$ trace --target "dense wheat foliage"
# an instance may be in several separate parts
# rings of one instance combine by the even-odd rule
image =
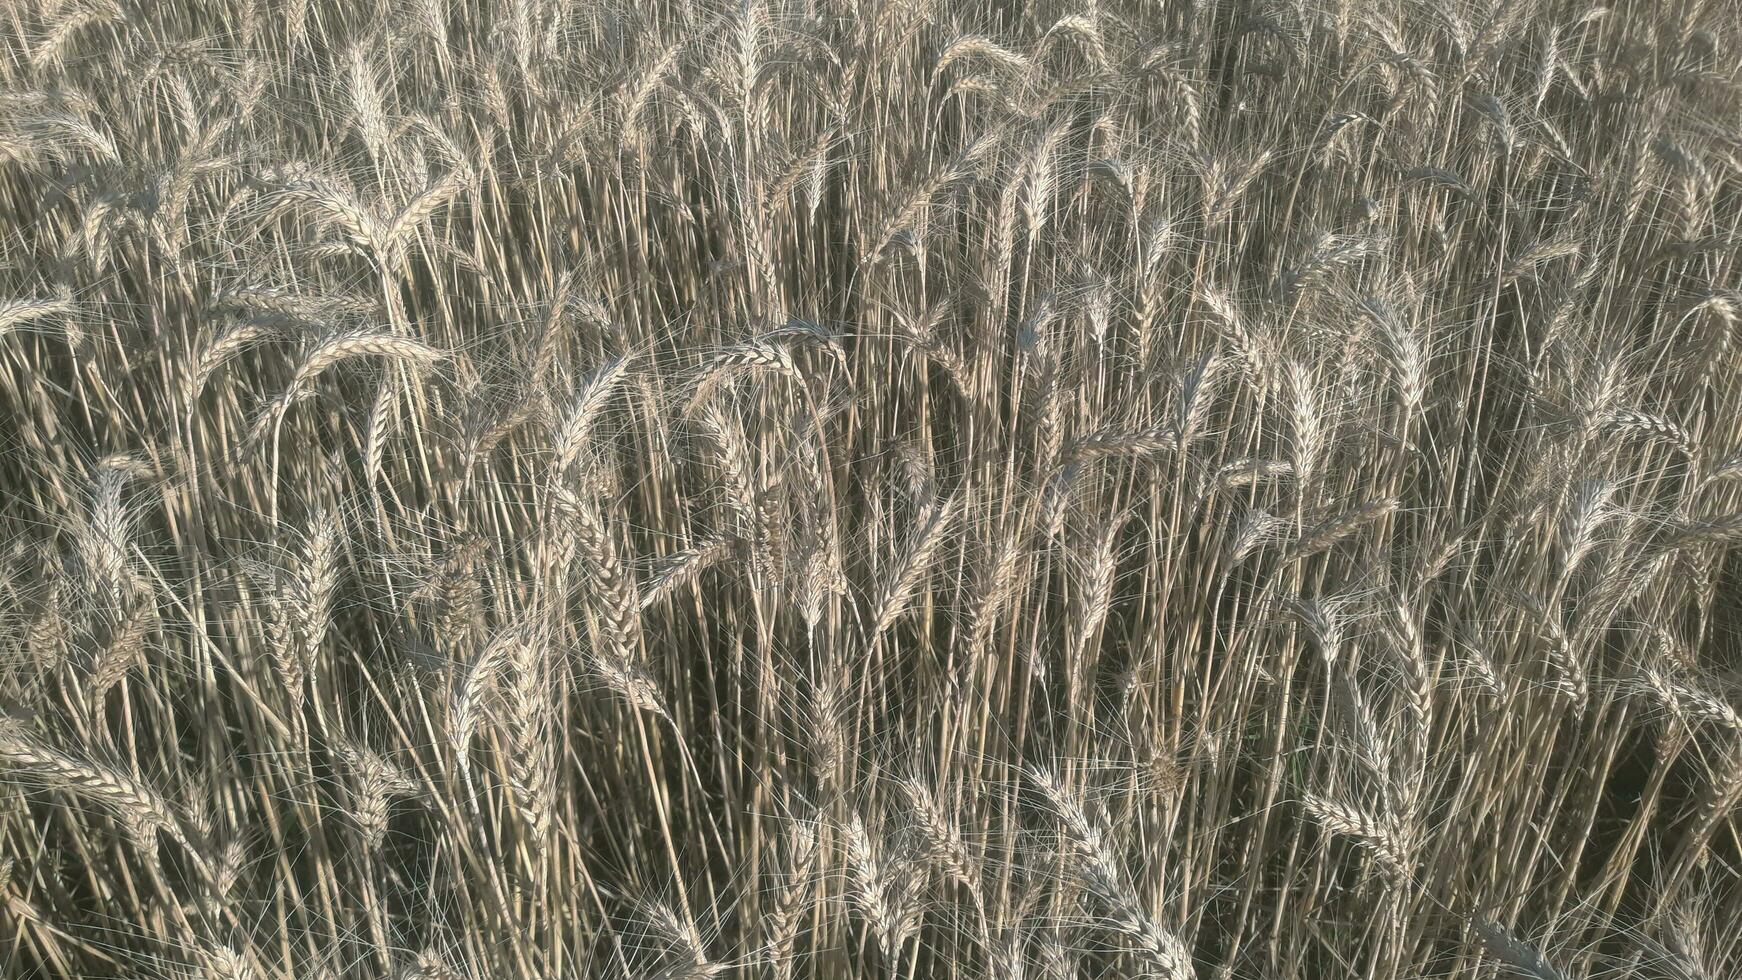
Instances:
[[[0,974],[9,977],[924,980],[1472,978],[1727,980],[1742,967],[1742,46],[1742,10],[1731,0],[1586,4],[1584,0],[665,0],[5,0],[0,27]]]

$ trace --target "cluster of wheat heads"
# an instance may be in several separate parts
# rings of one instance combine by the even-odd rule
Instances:
[[[51,977],[961,980],[1736,977],[1740,972],[1742,449],[1742,140],[1734,2],[1309,2],[825,0],[8,0],[0,42],[0,975]]]

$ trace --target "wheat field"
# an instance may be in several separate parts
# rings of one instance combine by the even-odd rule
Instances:
[[[1728,980],[1742,964],[1742,7],[1732,0],[1046,0],[4,0],[0,24],[0,976],[233,980],[805,980],[1438,980]]]

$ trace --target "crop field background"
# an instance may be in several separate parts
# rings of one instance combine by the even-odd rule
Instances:
[[[837,980],[1440,980],[1734,980],[1742,969],[1742,7],[1732,0],[1589,3],[1557,0],[664,0],[5,0],[0,3],[0,976],[233,980]]]

